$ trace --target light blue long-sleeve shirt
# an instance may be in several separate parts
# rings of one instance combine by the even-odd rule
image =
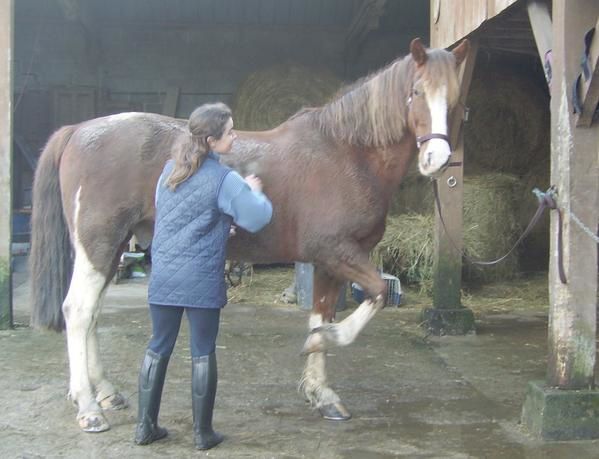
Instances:
[[[235,171],[231,171],[225,177],[221,185],[218,196],[218,207],[224,213],[232,217],[235,224],[247,231],[254,233],[258,231],[268,224],[271,220],[273,211],[271,202],[262,192],[256,191],[252,191],[246,181]]]
[[[258,231],[268,224],[271,220],[273,211],[271,202],[262,192],[256,191],[252,191],[246,181],[235,171],[231,171],[225,177],[220,187],[218,197],[217,196],[219,210],[224,213],[232,217],[235,224],[247,231],[254,233]],[[156,190],[155,201],[157,203],[159,190],[166,178],[161,174]],[[211,151],[211,157],[219,161],[219,156]]]

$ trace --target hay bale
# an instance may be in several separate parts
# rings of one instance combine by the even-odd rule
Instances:
[[[401,278],[404,282],[412,284],[416,283],[424,286],[432,282],[434,249],[433,244],[433,218],[431,214],[425,215],[414,213],[411,213],[399,216],[392,216],[387,219],[386,231],[382,239],[372,252],[371,257],[374,264],[382,268],[386,272]]]
[[[417,160],[415,160],[397,190],[393,195],[391,199],[389,213],[391,215],[397,215],[409,213],[427,214],[433,212],[434,206],[432,187],[430,178],[424,176],[419,172]]]
[[[234,99],[233,106],[236,128],[244,130],[268,130],[280,124],[303,107],[320,106],[328,102],[340,87],[341,81],[328,70],[308,67],[293,63],[284,63],[260,70],[249,75],[239,86]]]
[[[521,233],[521,227],[518,222],[516,211],[517,204],[521,199],[522,193],[519,179],[515,176],[504,174],[487,174],[482,176],[466,178],[464,184],[464,245],[467,255],[476,260],[492,260],[504,255],[513,245]],[[512,279],[518,274],[519,270],[518,250],[515,250],[508,258],[496,265],[488,267],[479,267],[468,262],[464,263],[464,278],[472,281],[479,281],[483,282]]]
[[[550,124],[549,99],[543,88],[529,78],[495,71],[484,73],[472,82],[466,103],[470,110],[468,122],[464,124],[465,172],[468,175],[484,170],[519,175],[548,154],[550,142]]]
[[[518,178],[510,175],[500,174],[489,174],[481,176],[468,178],[464,184],[464,248],[467,255],[475,259],[490,260],[501,256],[511,248],[521,231],[515,211],[516,204],[521,196]],[[372,255],[373,262],[387,272],[397,276],[407,283],[418,283],[425,288],[429,288],[432,283],[433,265],[434,218],[432,213],[422,214],[408,213],[410,214],[388,217],[387,228],[382,240],[374,249]],[[495,267],[478,267],[464,261],[464,280],[469,281],[484,282],[510,279],[517,275],[519,268],[518,254],[515,252]]]

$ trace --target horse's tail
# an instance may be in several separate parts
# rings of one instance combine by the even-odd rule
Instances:
[[[62,312],[62,303],[66,295],[72,271],[71,242],[63,211],[59,178],[59,165],[64,150],[77,126],[65,126],[54,133],[50,138],[40,156],[35,173],[32,196],[31,243],[31,250],[29,259],[31,280],[31,325],[61,331],[64,327],[64,318]]]

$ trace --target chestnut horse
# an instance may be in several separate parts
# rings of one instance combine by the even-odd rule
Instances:
[[[241,231],[229,241],[229,255],[232,259],[263,263],[303,261],[314,263],[314,306],[309,319],[310,332],[304,347],[307,359],[300,386],[307,399],[328,419],[343,420],[351,416],[326,381],[325,352],[327,345],[349,345],[385,302],[386,285],[369,259],[369,252],[383,236],[389,201],[416,154],[421,174],[434,177],[446,168],[451,153],[447,135],[447,115],[459,96],[457,67],[469,49],[467,40],[451,52],[435,49],[426,50],[418,38],[411,43],[409,55],[344,89],[334,101],[320,108],[304,109],[273,130],[262,132],[240,132],[233,153],[224,160],[243,175],[253,173],[260,176],[274,209],[273,221],[257,235]],[[66,327],[70,373],[69,395],[78,407],[78,424],[86,432],[100,432],[109,428],[102,410],[125,408],[126,400],[106,378],[99,357],[97,322],[102,298],[116,270],[121,253],[133,234],[143,246],[150,243],[153,230],[155,185],[165,163],[174,147],[190,140],[185,121],[154,114],[126,113],[91,120],[60,129],[51,136],[40,158],[35,177],[32,224],[31,270],[32,278],[32,325],[60,330]],[[352,280],[363,286],[368,298],[344,320],[334,324],[334,307],[341,284]]]

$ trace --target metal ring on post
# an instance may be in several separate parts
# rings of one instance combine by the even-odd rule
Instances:
[[[456,186],[457,184],[457,180],[454,176],[450,176],[447,180],[447,184],[449,188],[452,188]]]

